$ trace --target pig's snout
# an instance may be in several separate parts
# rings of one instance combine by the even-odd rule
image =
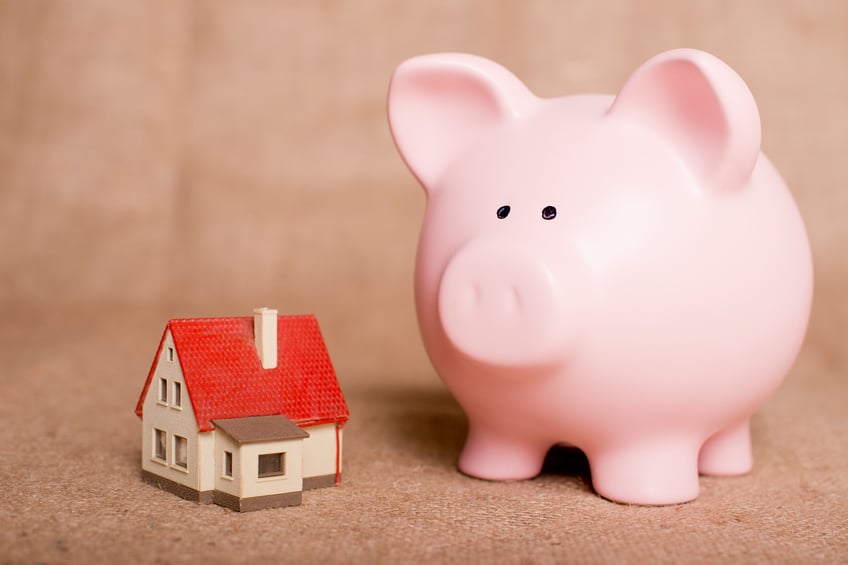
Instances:
[[[439,314],[445,333],[456,349],[475,361],[502,367],[523,367],[545,365],[560,360],[569,347],[575,324],[569,304],[573,304],[574,296],[567,296],[574,286],[566,282],[562,264],[543,252],[501,242],[476,241],[462,248],[448,265],[441,280],[438,304]]]

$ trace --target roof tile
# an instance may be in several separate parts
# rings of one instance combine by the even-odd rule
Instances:
[[[185,319],[171,320],[165,329],[171,331],[186,384],[187,392],[193,406],[200,431],[212,431],[212,420],[281,414],[301,426],[332,422],[344,424],[350,415],[316,319],[313,315],[293,316],[278,316],[278,366],[272,370],[262,368],[254,346],[253,317]],[[156,366],[155,359],[135,412],[141,417],[144,399]],[[157,359],[163,347],[160,343]]]

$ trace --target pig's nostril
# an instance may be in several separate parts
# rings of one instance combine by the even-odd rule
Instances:
[[[554,206],[546,206],[542,211],[542,218],[545,220],[551,220],[556,217],[557,211]]]

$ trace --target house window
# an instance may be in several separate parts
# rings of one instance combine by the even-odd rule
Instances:
[[[180,436],[174,435],[174,456],[173,460],[175,466],[187,469],[187,439]]]
[[[279,476],[285,475],[285,452],[279,453],[262,454],[258,456],[258,477],[261,478]]]
[[[226,477],[233,477],[233,456],[232,452],[224,451],[224,455],[223,474]]]
[[[175,352],[173,347],[168,347],[167,350],[167,358],[168,362],[173,363],[175,358]]]
[[[167,378],[160,378],[159,383],[159,402],[167,403]]]
[[[181,383],[175,381],[173,388],[173,406],[178,408],[182,406],[181,399]]]
[[[166,432],[162,430],[154,428],[153,454],[154,458],[162,461],[166,461]]]

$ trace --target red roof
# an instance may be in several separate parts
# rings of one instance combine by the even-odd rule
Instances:
[[[316,319],[311,315],[277,316],[278,366],[273,369],[262,369],[254,344],[253,317],[177,319],[168,322],[136,408],[136,414],[142,418],[143,404],[161,354],[166,334],[171,331],[190,400],[201,432],[214,430],[211,420],[254,416],[283,415],[301,426],[335,422],[343,425],[350,415]]]

